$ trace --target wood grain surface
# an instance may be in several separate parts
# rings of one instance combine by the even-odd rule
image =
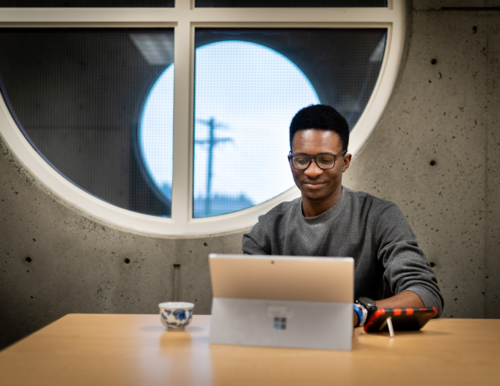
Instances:
[[[386,334],[367,334],[356,328],[352,351],[347,352],[209,345],[208,340],[210,316],[195,315],[192,324],[183,332],[168,332],[160,323],[158,315],[70,314],[6,349],[0,352],[0,385],[222,385],[428,385],[432,384],[453,385],[500,385],[500,320],[460,319],[444,319],[432,320],[419,332],[397,333],[393,340]]]

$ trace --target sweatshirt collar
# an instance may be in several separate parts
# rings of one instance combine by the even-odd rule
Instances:
[[[304,217],[302,210],[302,198],[300,198],[299,204],[299,209],[300,215],[305,221],[307,223],[312,225],[322,223],[335,216],[339,213],[343,205],[346,200],[346,195],[348,189],[342,186],[342,191],[341,196],[337,202],[330,208],[326,211],[317,216],[309,218]]]

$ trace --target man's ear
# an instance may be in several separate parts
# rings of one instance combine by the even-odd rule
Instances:
[[[352,154],[348,153],[343,157],[343,167],[342,171],[345,172],[348,168],[350,165],[351,160],[352,158]]]

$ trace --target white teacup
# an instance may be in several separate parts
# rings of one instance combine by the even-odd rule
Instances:
[[[194,304],[186,302],[165,302],[159,304],[160,314],[160,319],[162,323],[168,330],[177,331],[183,331],[186,326],[189,325],[192,319]]]

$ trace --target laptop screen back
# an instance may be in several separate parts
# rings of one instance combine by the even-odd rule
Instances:
[[[223,255],[210,254],[209,257],[213,294],[214,298],[258,299],[343,303],[353,303],[353,295],[354,262],[352,258],[307,257],[291,256]]]

